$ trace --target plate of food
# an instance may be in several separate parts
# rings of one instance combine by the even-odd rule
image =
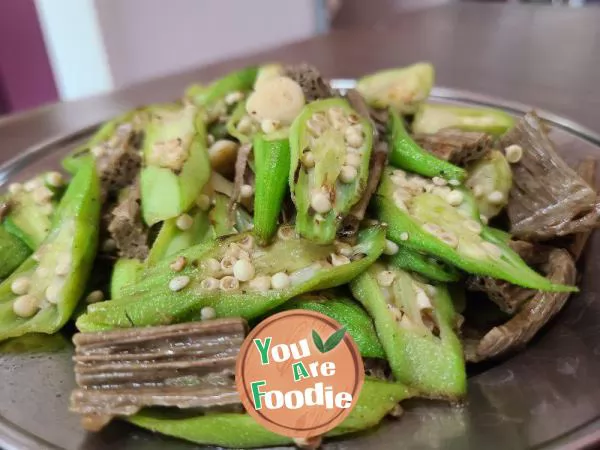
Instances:
[[[598,313],[594,228],[599,224],[600,210],[595,185],[598,136],[553,114],[479,94],[434,87],[434,68],[426,62],[382,71],[354,80],[325,80],[313,66],[271,64],[239,70],[206,84],[193,84],[173,103],[143,105],[100,125],[32,148],[0,167],[4,187],[0,205],[0,303],[3,309],[0,324],[0,443],[3,448],[117,449],[194,448],[201,446],[244,448],[287,446],[343,448],[456,448],[578,448],[596,442],[600,412]],[[353,339],[364,361],[365,382],[356,406],[344,422],[321,438],[309,442],[270,433],[244,412],[234,381],[236,356],[247,332],[264,318],[290,308],[317,311],[339,321]]]

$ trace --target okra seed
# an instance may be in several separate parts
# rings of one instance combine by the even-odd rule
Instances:
[[[494,244],[486,241],[483,241],[481,244],[482,248],[485,250],[488,255],[494,259],[498,259],[502,256],[502,252],[500,248]]]
[[[233,274],[235,278],[242,282],[248,281],[254,278],[255,274],[255,269],[253,264],[249,260],[240,259],[234,264],[233,269]]]
[[[356,124],[358,124],[360,121],[360,117],[356,114],[352,113],[347,116],[347,118],[349,123],[353,125]]]
[[[225,97],[224,100],[227,105],[231,105],[238,102],[243,99],[244,96],[242,92],[238,91],[228,93]]]
[[[452,190],[446,197],[447,202],[451,205],[454,206],[458,206],[463,202],[464,198],[464,196],[462,192],[458,190]]]
[[[330,260],[332,265],[335,267],[348,264],[351,262],[349,258],[348,257],[343,255],[339,255],[335,253],[331,253],[333,254],[330,254],[329,259]]]
[[[57,304],[59,301],[60,294],[63,284],[62,280],[53,280],[50,284],[45,291],[45,298],[49,303],[53,304]]]
[[[523,155],[523,151],[522,147],[516,144],[512,144],[505,148],[506,158],[506,160],[510,163],[516,163],[520,161]]]
[[[362,146],[364,142],[364,139],[362,131],[362,127],[359,125],[354,125],[347,128],[344,133],[344,137],[346,141],[346,143],[352,147],[358,148]]]
[[[409,233],[407,232],[404,232],[400,233],[400,240],[405,241],[407,241],[409,238]]]
[[[169,285],[169,289],[174,292],[176,292],[180,291],[186,287],[190,282],[190,277],[184,275],[182,276],[178,276],[170,280]]]
[[[219,280],[213,277],[207,277],[207,278],[201,281],[200,285],[201,289],[208,290],[216,290],[219,288],[220,284]]]
[[[432,182],[437,186],[446,186],[448,183],[446,179],[436,176],[432,178]]]
[[[224,274],[228,275],[232,275],[233,273],[233,267],[237,261],[237,258],[230,256],[226,256],[221,260],[220,267],[221,269]]]
[[[485,215],[481,214],[480,215],[480,219],[482,223],[487,225],[489,220]]]
[[[278,130],[281,126],[281,124],[279,121],[270,119],[263,119],[261,122],[261,129],[265,134],[269,134],[273,133]]]
[[[104,293],[100,290],[95,290],[88,294],[86,298],[86,302],[89,303],[96,303],[100,302],[104,300]]]
[[[422,225],[422,229],[428,233],[436,235],[442,232],[442,230],[438,225],[430,223],[426,223]]]
[[[312,151],[307,151],[303,153],[302,158],[302,162],[305,167],[309,169],[314,167],[315,165],[315,160],[314,155]]]
[[[325,131],[326,127],[326,123],[322,120],[318,120],[314,115],[312,118],[307,121],[306,125],[309,131],[315,136],[319,136]]]
[[[481,197],[484,193],[483,187],[479,185],[476,185],[472,187],[472,189],[473,195],[478,198],[479,197]]]
[[[40,187],[42,187],[42,183],[40,179],[36,178],[34,179],[29,181],[24,184],[24,190],[27,192],[32,192],[36,189]]]
[[[271,277],[267,276],[258,276],[249,282],[249,288],[252,290],[263,292],[270,290],[271,286]]]
[[[469,230],[479,234],[482,230],[482,228],[481,224],[474,220],[470,219],[471,220],[467,220],[464,222],[464,226]]]
[[[27,318],[33,316],[39,309],[39,300],[32,295],[27,294],[16,298],[12,305],[13,311],[16,315],[20,317]]]
[[[109,253],[113,252],[117,249],[117,245],[115,240],[111,238],[109,238],[104,241],[102,245],[102,249],[105,253]]]
[[[22,295],[26,294],[29,290],[30,286],[30,281],[28,277],[17,277],[11,284],[11,290],[14,294],[18,295]]]
[[[91,152],[95,158],[99,158],[105,155],[105,150],[103,146],[99,145],[100,146],[96,146],[91,149]]]
[[[385,287],[389,287],[392,285],[395,278],[395,274],[391,271],[382,271],[377,274],[377,282],[380,286]]]
[[[8,190],[10,194],[16,194],[20,193],[23,189],[23,185],[22,185],[19,183],[12,183],[8,186]]]
[[[332,205],[328,194],[322,191],[317,191],[312,195],[311,200],[311,205],[314,210],[318,213],[324,214],[328,212],[332,209]]]
[[[61,255],[58,259],[57,264],[55,270],[55,274],[60,276],[64,276],[68,275],[71,270],[72,260],[70,256],[65,254],[66,255]]]
[[[49,189],[45,186],[42,186],[35,189],[32,194],[34,202],[38,204],[38,205],[42,205],[46,203],[53,197],[54,193]]]
[[[488,201],[493,204],[501,204],[504,200],[504,194],[500,191],[494,191],[487,195],[487,197]]]
[[[64,183],[64,179],[61,173],[54,171],[46,174],[45,178],[45,182],[50,186],[57,188],[62,186]]]
[[[205,212],[209,210],[211,204],[211,200],[209,196],[205,194],[201,194],[198,198],[196,202],[196,203],[200,210]]]
[[[207,145],[211,146],[215,143],[215,139],[214,135],[209,133],[208,135],[207,133]]]
[[[243,198],[251,198],[254,193],[254,187],[248,184],[245,184],[241,186],[240,191],[240,197]]]
[[[383,253],[387,255],[393,255],[397,254],[399,250],[399,246],[394,242],[386,239],[385,246]]]
[[[245,115],[241,118],[236,127],[239,132],[243,134],[248,134],[252,132],[253,125],[252,120],[250,116]]]
[[[347,153],[346,155],[344,164],[348,166],[356,167],[356,168],[360,167],[362,161],[360,156],[358,154],[354,153]]]
[[[273,288],[278,290],[287,288],[290,284],[290,280],[288,275],[284,272],[278,272],[271,277],[271,284]]]
[[[49,269],[40,266],[35,270],[35,274],[40,278],[45,278],[49,276],[50,274],[50,273]]]
[[[178,256],[170,265],[170,267],[173,271],[178,272],[182,271],[185,267],[187,263],[187,262],[186,258],[182,256]]]
[[[176,220],[176,226],[179,230],[184,231],[188,230],[193,226],[194,220],[189,214],[184,213],[179,216]]]
[[[341,169],[340,176],[340,180],[344,183],[348,184],[354,182],[358,174],[358,171],[356,167],[352,166],[344,165]]]
[[[454,248],[458,246],[459,240],[458,242],[458,237],[453,233],[449,231],[442,231],[442,232],[436,235],[441,241]]]
[[[216,318],[217,314],[216,315],[216,311],[213,307],[207,306],[202,308],[201,309],[200,313],[201,317],[201,320],[211,320]]]
[[[239,282],[235,277],[231,276],[225,276],[220,280],[219,285],[220,289],[223,290],[228,291],[235,290],[239,288]]]
[[[458,186],[462,183],[458,180],[456,179],[452,179],[447,182],[452,186]]]
[[[330,108],[327,112],[327,114],[329,121],[334,128],[338,130],[345,128],[346,124],[346,118],[344,112],[341,108]]]
[[[249,235],[245,236],[242,240],[238,242],[238,245],[243,249],[249,251],[254,249],[254,240],[253,236]]]
[[[336,241],[334,244],[336,248],[337,253],[344,256],[349,257],[353,254],[353,250],[352,246],[344,242],[340,242]]]
[[[204,266],[207,271],[211,274],[215,275],[218,274],[221,270],[221,264],[217,259],[213,258],[209,258],[204,261]]]

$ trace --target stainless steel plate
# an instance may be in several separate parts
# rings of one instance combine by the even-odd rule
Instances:
[[[595,235],[582,261],[581,293],[573,297],[564,310],[525,351],[503,362],[478,369],[478,374],[470,377],[467,404],[460,408],[441,403],[417,401],[406,404],[404,417],[397,421],[387,421],[378,429],[360,436],[330,442],[326,448],[353,449],[375,448],[390,449],[419,449],[428,448],[488,450],[532,448],[582,448],[600,441],[600,276],[600,237]],[[24,351],[19,341],[2,344],[0,352],[0,446],[5,449],[27,449],[31,448],[119,450],[189,449],[198,447],[188,443],[156,435],[117,421],[100,434],[89,434],[80,429],[78,418],[68,412],[68,396],[74,384],[71,359],[72,351],[68,339],[60,335],[43,337],[37,341],[51,347],[51,351],[35,348]],[[0,167],[0,183],[24,179],[41,170],[58,167],[61,157],[90,134],[92,128],[40,144]],[[547,112],[539,111],[553,127],[552,136],[568,161],[573,163],[589,155],[600,156],[600,137],[576,124]],[[433,93],[434,101],[499,107],[517,115],[529,110],[528,106],[452,89],[436,88]],[[352,87],[353,80],[337,80],[338,88]]]

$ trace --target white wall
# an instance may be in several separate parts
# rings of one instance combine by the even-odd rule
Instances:
[[[116,88],[154,77],[165,75],[219,60],[304,38],[315,34],[317,27],[317,0],[94,0],[114,85]]]

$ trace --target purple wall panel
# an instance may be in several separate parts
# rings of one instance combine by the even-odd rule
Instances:
[[[13,112],[37,106],[58,100],[58,95],[42,34],[35,6],[33,0],[0,0],[0,100],[6,104],[0,107],[0,112],[4,109]]]

